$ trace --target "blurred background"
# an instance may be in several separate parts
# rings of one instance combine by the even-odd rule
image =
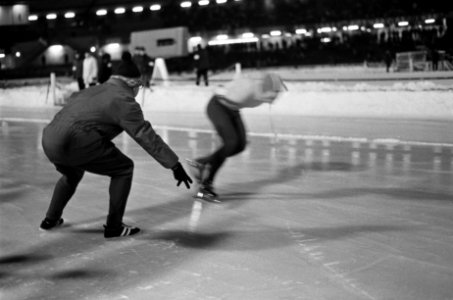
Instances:
[[[107,54],[113,66],[119,61],[122,51],[127,50],[132,52],[140,46],[151,59],[163,58],[169,73],[176,74],[194,71],[193,55],[199,44],[209,53],[211,73],[233,68],[238,62],[243,69],[249,68],[284,67],[297,68],[304,66],[358,64],[371,68],[376,67],[383,68],[388,63],[387,72],[452,70],[453,36],[453,2],[433,0],[255,0],[173,0],[139,1],[115,0],[69,0],[51,1],[29,0],[23,1],[1,0],[0,8],[0,79],[47,77],[52,72],[59,76],[73,76],[77,56],[89,52],[101,63],[101,58]]]

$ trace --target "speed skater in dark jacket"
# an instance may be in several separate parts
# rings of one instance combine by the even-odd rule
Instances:
[[[61,225],[63,221],[62,216],[64,208],[73,195],[85,172],[89,172],[110,177],[109,194],[109,207],[104,232],[105,238],[133,235],[141,230],[137,227],[129,226],[122,223],[131,186],[134,167],[133,161],[119,150],[112,142],[114,138],[124,131],[130,136],[148,153],[165,168],[172,170],[178,186],[183,182],[189,190],[192,181],[185,171],[174,151],[170,148],[154,130],[149,122],[145,120],[140,106],[135,100],[141,85],[140,78],[141,74],[133,62],[129,52],[125,52],[118,68],[107,82],[76,93],[71,96],[68,102],[43,131],[42,143],[45,154],[62,175],[56,184],[46,216],[39,227],[43,230],[49,230]]]

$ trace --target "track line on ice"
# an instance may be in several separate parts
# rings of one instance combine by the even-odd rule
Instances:
[[[282,134],[278,134],[278,140],[308,140],[317,141],[344,142],[361,143],[384,144],[386,145],[391,144],[395,145],[418,146],[441,147],[448,147],[453,148],[453,143],[447,143],[425,142],[385,138],[377,138],[373,139],[357,137],[328,136],[318,135],[283,134]],[[216,133],[212,130],[208,129],[202,129],[183,127],[178,127],[162,125],[156,125],[152,127],[161,130],[169,130],[185,132],[210,133]],[[46,124],[50,122],[50,119],[26,118],[14,118],[7,117],[5,118],[0,118],[0,125],[4,127],[3,123],[12,122],[35,123],[42,124]],[[275,139],[275,133],[265,133],[249,132],[248,135],[255,137],[264,137],[272,139]]]

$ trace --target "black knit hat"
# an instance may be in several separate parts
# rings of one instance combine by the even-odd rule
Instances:
[[[118,67],[114,73],[114,75],[120,75],[129,78],[137,78],[141,76],[141,74],[134,62],[132,61],[132,57],[130,53],[126,51],[122,53],[122,59]]]

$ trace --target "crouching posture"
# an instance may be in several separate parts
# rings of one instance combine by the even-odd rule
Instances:
[[[129,135],[165,168],[172,170],[178,186],[183,182],[189,189],[192,181],[183,168],[178,157],[153,129],[150,123],[145,120],[140,106],[135,100],[141,85],[140,79],[141,75],[131,58],[130,53],[125,52],[118,68],[108,81],[100,85],[95,86],[72,95],[68,102],[44,130],[42,141],[44,152],[62,176],[56,184],[46,216],[39,227],[43,230],[50,230],[64,223],[62,217],[64,208],[75,192],[77,187],[83,176],[85,171],[110,177],[109,196],[109,209],[104,231],[105,238],[133,235],[139,232],[139,228],[125,225],[122,221],[131,187],[134,167],[133,161],[119,150],[112,142],[117,135],[124,131]]]
[[[238,77],[224,86],[215,91],[207,106],[207,115],[222,141],[222,145],[212,154],[192,160],[188,160],[193,175],[200,185],[197,195],[204,198],[205,200],[218,202],[217,195],[214,190],[213,185],[216,174],[227,158],[238,154],[246,148],[246,130],[239,109],[258,106],[264,103],[273,103],[278,96],[286,87],[281,79],[278,75],[271,73],[266,73],[256,79],[244,77]]]

